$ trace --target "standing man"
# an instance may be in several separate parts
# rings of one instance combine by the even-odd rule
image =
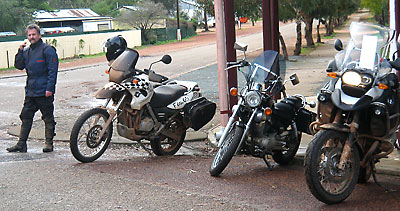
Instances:
[[[50,45],[43,42],[41,38],[40,30],[39,26],[35,24],[27,25],[26,31],[30,46],[26,48],[26,42],[21,44],[15,57],[15,67],[21,70],[26,69],[27,77],[25,89],[25,98],[22,110],[20,114],[20,118],[22,122],[18,143],[14,146],[6,149],[10,152],[27,152],[27,145],[26,143],[32,126],[34,114],[40,109],[45,126],[45,144],[42,152],[53,152],[53,138],[55,134],[54,107],[54,97],[58,68],[58,57],[55,48]]]

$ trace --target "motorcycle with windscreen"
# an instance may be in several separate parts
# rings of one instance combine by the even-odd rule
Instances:
[[[236,43],[234,49],[243,51],[245,56],[242,61],[234,62],[228,62],[226,70],[237,68],[245,76],[245,84],[240,92],[234,87],[230,89],[230,94],[239,98],[238,103],[232,107],[232,114],[224,130],[216,135],[216,139],[218,142],[218,150],[215,155],[209,171],[212,176],[218,176],[226,167],[232,158],[237,153],[242,153],[256,157],[263,158],[269,169],[271,167],[266,157],[271,154],[274,161],[281,165],[289,164],[293,159],[299,147],[302,132],[310,133],[309,128],[310,123],[315,120],[315,114],[305,108],[306,104],[315,107],[315,102],[308,103],[303,95],[286,96],[285,85],[289,80],[294,85],[298,84],[299,80],[296,74],[290,75],[289,79],[284,81],[279,74],[279,56],[278,52],[269,50],[262,53],[255,59],[253,63],[246,61],[246,53],[247,45]],[[277,103],[274,97],[278,95],[285,97]],[[281,69],[282,74],[286,72]],[[284,67],[282,62],[280,66]]]
[[[141,140],[149,140],[152,152],[158,156],[175,154],[181,147],[188,129],[198,130],[211,120],[215,114],[216,104],[203,97],[197,82],[189,81],[170,80],[166,77],[156,73],[151,69],[152,65],[159,62],[167,64],[171,63],[171,57],[167,55],[152,63],[148,69],[142,70],[135,68],[140,55],[136,50],[127,48],[127,44],[124,38],[120,36],[116,36],[107,40],[105,44],[107,51],[106,56],[110,66],[108,71],[109,77],[109,82],[95,93],[96,98],[105,100],[104,105],[87,110],[77,119],[72,129],[70,137],[70,148],[74,157],[81,162],[91,162],[99,158],[106,150],[113,134],[113,123],[116,124],[117,131],[120,136],[139,143],[146,151],[150,152]]]
[[[376,178],[374,174],[375,166],[379,159],[387,157],[393,150],[396,137],[395,133],[399,123],[399,88],[398,79],[395,72],[400,69],[400,58],[395,59],[396,52],[390,53],[399,48],[399,44],[394,38],[395,32],[387,28],[369,23],[353,22],[350,27],[350,34],[351,38],[345,50],[340,40],[335,40],[335,49],[339,51],[334,60],[330,61],[327,69],[329,80],[317,95],[318,104],[317,109],[317,120],[311,124],[311,130],[315,134],[306,152],[305,167],[305,176],[308,187],[313,195],[319,200],[327,204],[339,203],[347,198],[353,190],[357,182],[366,183],[372,175],[376,183]]]

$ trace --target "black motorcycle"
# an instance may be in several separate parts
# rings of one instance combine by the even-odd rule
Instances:
[[[246,81],[246,85],[239,93],[237,88],[231,88],[230,94],[239,97],[238,105],[233,106],[233,113],[221,135],[216,136],[218,143],[218,150],[213,160],[209,171],[212,176],[217,176],[223,171],[230,161],[234,154],[239,152],[263,158],[270,169],[271,166],[266,159],[266,155],[271,155],[275,162],[281,165],[285,165],[292,161],[299,147],[302,132],[310,134],[309,127],[310,123],[315,120],[315,114],[305,108],[305,104],[315,108],[315,103],[307,103],[304,96],[298,95],[286,97],[285,86],[286,82],[291,81],[294,86],[299,82],[296,74],[292,74],[289,80],[285,81],[275,72],[279,72],[278,61],[278,52],[272,51],[264,51],[251,63],[245,60],[246,56],[239,62],[228,63],[229,67],[226,69],[238,68],[238,70],[244,74]],[[235,49],[245,52],[248,46],[246,45],[235,43]],[[278,93],[282,93],[285,98],[276,104],[274,98]]]
[[[393,151],[399,119],[398,79],[394,73],[395,69],[400,69],[400,60],[390,61],[386,58],[389,54],[390,46],[393,40],[389,29],[369,23],[359,23],[353,22],[350,27],[351,38],[345,51],[340,40],[335,41],[335,48],[340,51],[329,64],[327,71],[331,79],[318,93],[317,121],[311,124],[312,129],[315,134],[306,152],[305,169],[306,180],[311,193],[319,200],[327,204],[337,203],[346,199],[352,192],[357,182],[366,183],[374,172],[376,162],[385,157]]]

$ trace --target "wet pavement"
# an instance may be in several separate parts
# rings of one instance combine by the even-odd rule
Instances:
[[[201,134],[200,138],[185,142],[183,146],[176,156],[159,157],[151,156],[136,144],[114,135],[113,142],[102,157],[93,163],[81,164],[72,157],[67,140],[73,123],[79,114],[96,104],[91,95],[82,96],[76,93],[91,93],[106,82],[99,77],[79,82],[80,86],[63,85],[66,90],[58,94],[68,96],[59,99],[58,110],[69,109],[74,112],[61,111],[57,116],[57,140],[54,153],[41,153],[43,133],[43,124],[40,118],[36,118],[32,134],[33,138],[28,143],[28,153],[5,153],[5,147],[15,144],[16,138],[4,132],[4,126],[0,127],[1,131],[0,154],[0,191],[2,195],[0,210],[168,210],[339,210],[400,210],[400,181],[386,170],[377,176],[383,187],[388,187],[395,191],[388,191],[370,182],[364,185],[357,185],[355,190],[345,202],[338,205],[328,206],[320,202],[311,195],[305,183],[302,161],[302,155],[312,137],[304,134],[298,156],[292,166],[282,166],[276,165],[272,171],[268,170],[262,159],[245,156],[235,156],[220,177],[211,177],[208,172],[215,149],[204,139],[206,134],[212,140],[213,131],[218,129],[219,114],[199,132],[191,131],[195,136]],[[333,40],[329,40],[309,55],[294,57],[287,63],[286,76],[296,71],[301,81],[298,86],[287,85],[288,94],[302,93],[309,99],[313,99],[317,90],[321,87],[325,79],[325,69],[327,62],[334,56]],[[194,71],[179,75],[176,79],[185,80],[196,79],[206,97],[218,103],[218,89],[216,65],[208,65]],[[396,172],[396,167],[400,165],[396,154],[392,154],[390,159],[383,159],[377,170],[384,168]],[[9,117],[17,122],[8,131],[18,134],[18,115],[14,114]],[[337,30],[338,36],[346,41],[346,31]],[[79,75],[69,76],[72,80]],[[238,75],[240,87],[241,75]]]

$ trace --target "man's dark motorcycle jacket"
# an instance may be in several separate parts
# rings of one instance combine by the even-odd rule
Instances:
[[[28,78],[25,87],[26,96],[31,97],[36,97],[45,96],[45,92],[48,91],[55,93],[55,86],[57,78],[58,64],[58,57],[55,48],[48,44],[43,42],[41,39],[36,43],[31,45],[23,50],[19,49],[15,57],[15,62],[14,66],[22,71],[25,67]]]

